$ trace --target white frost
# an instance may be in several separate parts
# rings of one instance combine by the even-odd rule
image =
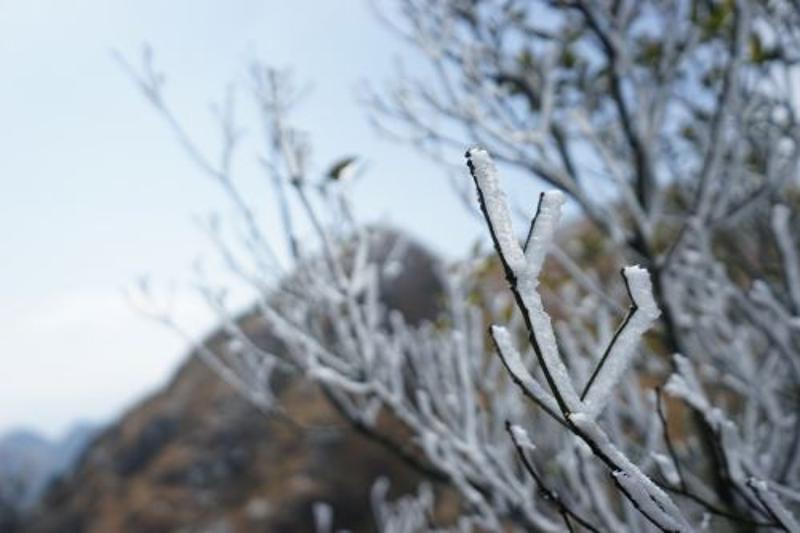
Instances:
[[[537,214],[533,223],[525,245],[525,255],[528,265],[528,276],[538,276],[553,239],[554,234],[561,215],[561,208],[565,201],[564,194],[556,189],[542,194],[540,200]]]
[[[584,399],[586,413],[593,417],[598,416],[608,402],[613,392],[631,365],[637,352],[636,348],[640,339],[661,313],[654,299],[652,287],[648,272],[639,266],[629,266],[622,271],[633,303],[632,313],[627,321],[618,332],[604,358],[594,380],[589,387]]]
[[[507,329],[501,326],[493,325],[491,329],[492,336],[502,356],[505,361],[509,371],[527,391],[532,396],[541,404],[554,413],[559,413],[560,410],[554,397],[544,389],[541,385],[531,374],[525,366],[519,353],[512,342],[511,337]]]
[[[531,440],[526,430],[519,425],[513,424],[510,428],[515,440],[521,448],[531,451],[535,450],[535,446]]]
[[[591,441],[597,450],[613,462],[619,468],[614,474],[616,479],[629,495],[633,499],[645,506],[655,505],[659,511],[655,514],[647,513],[650,518],[656,520],[664,529],[672,531],[693,531],[680,510],[664,491],[651,480],[620,450],[609,440],[608,436],[592,418],[584,413],[574,413],[569,416],[570,421],[581,432],[582,438]]]
[[[525,258],[521,247],[515,237],[510,213],[506,196],[500,185],[496,168],[491,158],[486,150],[476,147],[470,149],[467,153],[468,160],[472,174],[481,193],[491,226],[502,254],[512,270],[522,269],[525,264]]]

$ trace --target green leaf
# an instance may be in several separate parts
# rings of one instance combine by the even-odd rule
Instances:
[[[572,68],[576,65],[578,61],[577,57],[570,47],[565,47],[561,56],[561,64],[566,68]]]
[[[663,53],[663,46],[661,42],[656,40],[648,40],[642,42],[638,57],[639,62],[644,65],[652,67],[657,66],[661,60]]]
[[[533,68],[535,65],[535,59],[532,53],[529,49],[524,49],[526,50],[521,51],[517,59],[517,61],[522,69],[528,70]]]

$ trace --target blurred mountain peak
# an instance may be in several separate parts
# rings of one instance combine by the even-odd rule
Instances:
[[[69,472],[98,431],[98,425],[83,421],[71,425],[59,438],[49,438],[28,428],[13,429],[0,435],[0,532],[13,530],[13,525],[25,514],[37,504],[48,486],[52,481]]]

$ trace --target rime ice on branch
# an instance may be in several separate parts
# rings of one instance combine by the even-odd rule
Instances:
[[[564,197],[557,191],[542,194],[531,227],[524,252],[516,239],[507,200],[498,179],[497,172],[487,151],[473,147],[466,154],[468,165],[476,186],[481,208],[510,286],[528,331],[530,343],[555,402],[561,411],[560,416],[553,413],[550,399],[523,364],[506,330],[497,326],[492,327],[491,333],[506,368],[525,395],[566,425],[567,429],[585,442],[599,459],[611,470],[620,491],[649,522],[666,531],[688,531],[692,529],[679,509],[666,494],[612,443],[606,434],[594,420],[620,383],[634,356],[637,343],[659,314],[647,271],[639,267],[627,267],[622,271],[632,303],[630,311],[601,358],[584,391],[583,399],[578,397],[557,345],[550,317],[544,309],[537,287],[539,274],[553,237]],[[523,434],[516,426],[511,426],[516,436]]]
[[[222,157],[206,157],[167,105],[162,76],[148,63],[134,78],[200,169],[219,185],[241,219],[240,239],[231,246],[212,223],[210,233],[227,269],[254,289],[255,302],[245,330],[242,317],[226,308],[223,290],[199,279],[200,294],[218,317],[231,342],[218,352],[201,343],[197,351],[219,374],[263,409],[283,416],[274,373],[304,377],[318,385],[356,429],[459,496],[461,517],[492,531],[506,524],[517,529],[553,532],[568,530],[611,531],[689,530],[687,523],[795,530],[800,497],[800,428],[795,391],[800,387],[800,288],[794,207],[780,185],[797,167],[797,153],[783,154],[788,135],[796,136],[797,127],[786,128],[769,119],[779,107],[789,115],[779,90],[760,91],[731,82],[748,48],[747,16],[729,16],[731,45],[725,78],[747,106],[735,106],[736,98],[720,97],[711,123],[704,108],[692,122],[699,149],[677,159],[659,143],[671,136],[672,120],[663,121],[665,107],[685,106],[671,97],[668,82],[651,85],[657,94],[636,90],[637,78],[624,74],[626,48],[615,45],[636,40],[617,21],[641,28],[630,1],[608,12],[601,2],[562,2],[567,17],[590,33],[579,40],[593,48],[605,76],[621,76],[617,102],[602,83],[598,93],[559,100],[565,80],[557,47],[547,61],[524,64],[525,71],[543,69],[541,128],[531,133],[530,121],[492,122],[490,112],[521,111],[526,106],[506,105],[509,92],[486,93],[486,72],[518,64],[516,55],[494,66],[483,63],[501,58],[474,46],[450,47],[441,58],[470,56],[457,66],[472,70],[463,87],[471,91],[466,119],[474,141],[492,140],[491,152],[564,191],[542,194],[523,245],[516,239],[506,198],[487,150],[471,149],[468,158],[487,222],[512,290],[499,292],[477,272],[475,261],[443,266],[441,312],[435,323],[412,324],[386,306],[398,262],[379,259],[402,257],[409,244],[405,239],[379,240],[373,232],[354,223],[341,190],[317,196],[307,162],[307,137],[289,125],[285,81],[279,73],[254,66],[252,83],[262,125],[247,129],[268,132],[257,153],[283,214],[290,262],[277,261],[273,236],[236,186],[234,156],[241,150],[232,94],[221,109]],[[554,247],[553,236],[566,197],[580,207],[616,260],[646,264],[655,282],[638,266],[621,271],[631,305],[627,315],[599,270]],[[486,3],[465,18],[462,2],[414,0],[401,3],[436,43],[447,24],[476,24],[492,37],[498,20],[525,26],[516,8],[531,1]],[[702,423],[679,444],[660,406],[630,367],[662,381],[670,371],[662,346],[686,355],[675,359],[675,374],[662,391],[679,399]],[[734,272],[714,255],[721,235],[735,227],[732,249],[764,250],[781,263],[749,272]],[[430,500],[426,492],[417,505],[386,506],[385,523],[427,524]],[[550,248],[569,276],[559,287],[540,287],[538,277]],[[772,211],[772,227],[759,227],[760,233],[739,233],[740,219]],[[656,343],[637,342],[658,316],[654,288],[663,314]],[[554,292],[564,313],[551,321],[539,292]],[[700,190],[703,202],[674,216],[673,195],[689,206]],[[601,169],[572,160],[578,149],[592,152]],[[499,358],[485,344],[485,323],[503,320],[490,331]],[[679,3],[644,2],[646,16]],[[663,66],[692,48],[664,49]],[[591,195],[586,184],[603,184],[613,195]],[[735,1],[736,10],[782,3]],[[267,331],[279,342],[263,344],[254,331]],[[403,431],[386,431],[385,420],[396,423]],[[770,148],[766,152],[752,151],[754,141]],[[768,161],[761,177],[751,167]],[[609,36],[610,49],[595,48]],[[521,312],[508,316],[509,303]],[[527,336],[530,347],[516,346]],[[710,446],[695,446],[695,436]]]
[[[602,411],[613,391],[631,365],[636,354],[636,348],[642,336],[659,316],[660,312],[653,297],[651,281],[646,270],[637,266],[623,268],[622,273],[631,303],[631,309],[600,359],[595,371],[591,376],[582,396],[585,412],[595,417]]]
[[[544,310],[540,295],[536,290],[539,272],[549,244],[555,232],[555,224],[560,214],[560,208],[563,201],[561,193],[556,191],[544,194],[539,204],[540,210],[532,223],[530,245],[531,253],[525,254],[515,236],[508,203],[499,183],[496,169],[488,153],[480,148],[472,148],[467,153],[467,162],[476,186],[480,202],[491,236],[504,267],[506,275],[530,333],[532,346],[545,374],[548,385],[560,408],[563,412],[580,410],[580,400],[574,388],[567,370],[559,354],[554,333],[549,315]]]

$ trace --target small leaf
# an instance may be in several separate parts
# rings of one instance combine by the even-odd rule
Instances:
[[[577,57],[570,47],[565,47],[561,56],[561,64],[566,68],[573,68],[577,63],[578,59]]]
[[[355,163],[358,159],[358,156],[346,156],[334,162],[326,173],[327,178],[333,181],[338,181],[347,178],[352,172]]]
[[[517,60],[519,65],[523,70],[529,70],[534,68],[536,63],[533,53],[530,50],[526,49],[519,53]]]
[[[656,40],[646,40],[641,43],[641,48],[638,57],[639,61],[644,65],[652,67],[657,66],[662,57],[663,51],[662,43]]]

